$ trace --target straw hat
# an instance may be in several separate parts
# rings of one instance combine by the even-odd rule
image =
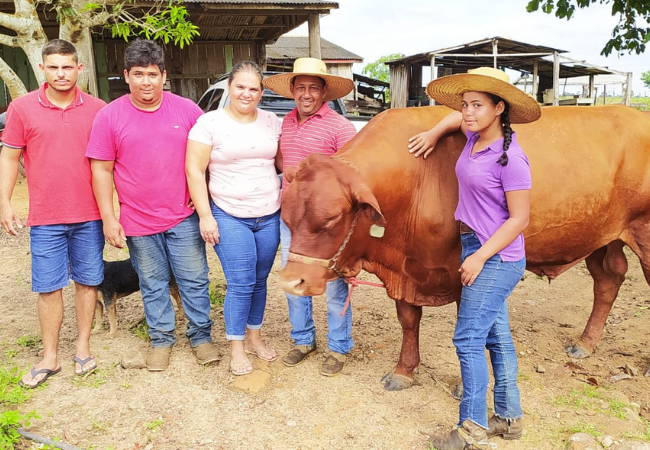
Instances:
[[[290,90],[290,85],[291,81],[295,76],[302,75],[316,76],[322,78],[325,82],[327,86],[327,94],[323,100],[326,101],[337,99],[347,95],[354,87],[354,82],[350,79],[338,76],[327,74],[325,64],[322,60],[315,58],[299,58],[294,61],[293,72],[274,75],[263,80],[264,87],[273,91],[280,95],[289,98],[294,98]]]
[[[460,111],[462,107],[462,97],[464,93],[472,91],[485,92],[499,96],[509,104],[510,123],[526,123],[535,121],[541,117],[541,109],[538,103],[531,97],[510,83],[508,75],[503,71],[488,67],[480,67],[463,74],[457,74],[443,77],[434,80],[429,83],[426,90],[428,95],[437,102],[456,110]]]

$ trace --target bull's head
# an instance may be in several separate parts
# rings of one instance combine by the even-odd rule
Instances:
[[[369,229],[373,224],[384,227],[386,223],[375,196],[351,163],[342,158],[314,154],[304,160],[295,173],[289,170],[284,175],[291,184],[284,194],[282,202],[282,218],[292,233],[288,262],[280,273],[280,284],[286,292],[296,295],[319,295],[325,291],[326,282],[341,277],[351,277],[357,275],[362,268],[364,251],[369,239]]]

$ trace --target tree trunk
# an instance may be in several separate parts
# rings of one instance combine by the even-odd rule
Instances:
[[[18,97],[27,93],[27,90],[24,84],[17,75],[9,66],[3,59],[0,59],[0,76],[4,81],[9,91],[11,98],[14,99]]]

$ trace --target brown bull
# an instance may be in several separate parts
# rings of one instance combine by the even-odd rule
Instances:
[[[316,295],[324,293],[325,282],[338,276],[353,277],[363,270],[376,274],[386,286],[388,295],[396,301],[398,317],[404,331],[398,365],[384,377],[386,390],[408,388],[419,361],[419,324],[423,306],[439,306],[460,300],[461,284],[458,271],[461,251],[458,226],[453,217],[459,194],[454,166],[466,140],[460,132],[441,139],[428,159],[415,158],[407,152],[408,137],[430,128],[451,111],[443,106],[389,110],[375,118],[332,159],[315,154],[304,160],[295,174],[285,174],[293,180],[283,197],[282,217],[292,232],[291,258],[281,273],[282,288],[295,295]],[[627,261],[622,248],[627,244],[640,259],[646,280],[650,282],[650,118],[625,106],[599,107],[545,107],[540,121],[514,127],[518,140],[530,159],[533,183],[530,224],[525,234],[528,271],[553,279],[584,259],[594,282],[594,303],[591,315],[580,340],[566,349],[572,357],[587,357],[601,339],[605,322],[627,272]]]

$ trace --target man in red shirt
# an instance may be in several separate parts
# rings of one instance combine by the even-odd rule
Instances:
[[[40,88],[13,101],[8,107],[6,125],[2,138],[3,147],[0,156],[0,221],[4,230],[16,237],[23,226],[11,203],[12,194],[17,179],[20,156],[23,152],[29,193],[29,211],[27,221],[30,231],[30,246],[32,258],[32,290],[38,293],[38,313],[44,349],[43,359],[22,377],[19,385],[33,389],[61,370],[58,352],[59,334],[63,317],[63,301],[62,290],[72,279],[75,283],[75,305],[78,329],[78,340],[74,359],[76,375],[83,375],[97,368],[96,360],[90,353],[89,342],[98,286],[103,280],[103,256],[104,240],[99,211],[93,195],[89,160],[84,155],[95,115],[106,103],[82,92],[76,86],[77,79],[84,66],[79,63],[75,47],[67,41],[56,39],[47,43],[42,50],[43,63],[39,65],[47,80]]]
[[[264,86],[285,97],[294,99],[297,105],[283,120],[280,144],[284,168],[295,167],[310,154],[317,153],[331,156],[355,136],[356,130],[350,121],[329,108],[328,101],[340,98],[348,94],[355,87],[351,79],[327,74],[325,62],[314,58],[300,58],[295,61],[293,72],[275,75],[263,80]],[[343,278],[328,282],[326,287],[328,328],[328,344],[329,354],[321,367],[321,375],[334,376],[341,372],[346,361],[346,356],[353,346],[351,308],[347,309],[344,317],[340,315],[347,297],[348,287]],[[292,327],[291,336],[295,344],[293,349],[281,359],[284,365],[291,367],[300,364],[308,355],[316,350],[316,332],[313,317],[312,297],[298,296],[287,294],[289,317]],[[282,266],[286,264],[292,235],[285,222],[280,222]],[[289,186],[286,177],[283,181],[283,188]]]

